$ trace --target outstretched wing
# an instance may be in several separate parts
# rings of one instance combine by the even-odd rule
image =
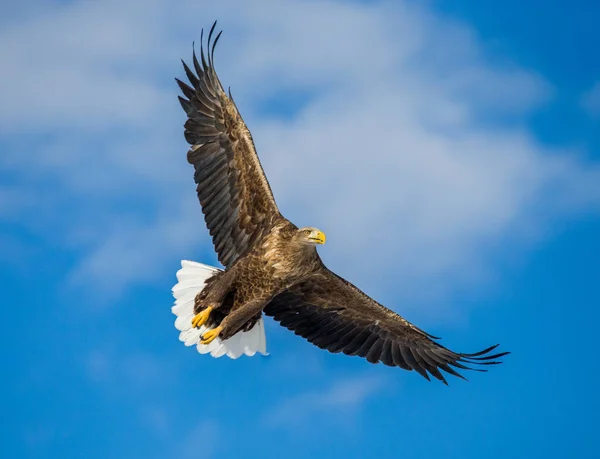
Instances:
[[[194,51],[193,62],[195,73],[183,62],[184,69],[191,87],[180,80],[176,80],[184,96],[178,98],[188,118],[185,124],[185,137],[191,147],[187,155],[188,162],[194,165],[198,197],[219,260],[225,267],[229,266],[256,241],[269,231],[275,221],[281,217],[255,149],[252,137],[231,97],[225,93],[213,66],[214,49],[221,33],[211,42],[216,21],[210,31],[208,39],[208,54],[207,58],[201,46],[201,65]]]
[[[414,370],[429,380],[428,373],[447,384],[441,371],[466,379],[454,369],[486,371],[469,367],[468,365],[487,365],[501,363],[494,360],[509,353],[489,354],[497,345],[473,354],[456,353],[436,343],[436,338],[421,330],[394,312],[382,306],[354,286],[324,267],[293,287],[276,296],[265,309],[265,313],[271,316],[283,326],[293,331],[315,345],[334,353],[342,352],[348,355],[358,355],[373,363],[381,362],[389,366],[397,366],[409,371]]]

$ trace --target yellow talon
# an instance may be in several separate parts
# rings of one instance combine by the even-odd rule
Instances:
[[[192,325],[194,328],[198,328],[202,326],[208,319],[213,308],[209,306],[205,309],[196,315],[192,320]]]
[[[201,338],[200,344],[207,344],[211,343],[214,339],[218,337],[221,332],[223,328],[223,327],[219,326],[204,333]]]

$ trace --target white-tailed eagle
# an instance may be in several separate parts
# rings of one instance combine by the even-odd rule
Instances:
[[[243,354],[266,353],[263,314],[272,317],[283,326],[317,346],[332,352],[363,357],[369,361],[416,371],[428,380],[430,375],[445,383],[443,372],[461,377],[457,370],[476,369],[481,371],[482,366],[500,363],[496,360],[507,352],[491,354],[496,345],[476,353],[460,353],[450,350],[436,342],[437,338],[420,329],[396,313],[380,304],[326,267],[317,253],[316,246],[325,243],[325,235],[317,228],[296,226],[281,214],[262,168],[250,133],[230,95],[225,92],[216,73],[213,62],[214,52],[220,33],[213,39],[215,23],[208,34],[207,52],[201,47],[200,62],[193,53],[192,67],[182,63],[189,83],[176,80],[184,96],[178,98],[187,116],[185,138],[191,146],[187,154],[188,161],[193,167],[198,199],[219,260],[224,270],[189,261],[183,261],[173,293],[177,301],[173,309],[181,340],[188,346],[195,345],[200,353],[209,353],[214,357],[225,355],[236,358]]]

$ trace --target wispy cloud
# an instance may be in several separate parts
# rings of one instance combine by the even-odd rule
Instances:
[[[126,352],[106,349],[95,349],[82,356],[82,369],[89,380],[103,388],[109,388],[121,394],[137,397],[143,397],[144,392],[160,387],[167,388],[176,377],[177,371],[177,366],[163,358],[147,352],[137,351],[130,351]]]
[[[266,426],[279,429],[296,428],[313,424],[316,419],[333,422],[353,423],[368,399],[376,395],[384,386],[384,380],[373,376],[363,377],[365,376],[338,380],[324,389],[298,394],[285,400],[265,414],[264,421]]]
[[[70,281],[100,286],[102,291],[118,294],[127,287],[170,275],[179,258],[196,258],[195,246],[211,247],[196,198],[181,127],[184,117],[177,105],[173,76],[182,76],[178,57],[189,58],[191,41],[216,18],[228,18],[220,25],[225,31],[215,58],[224,85],[230,85],[253,135],[282,212],[297,223],[319,226],[328,233],[328,245],[321,251],[328,265],[369,292],[389,290],[402,299],[431,294],[451,294],[494,277],[498,259],[509,245],[518,252],[550,231],[550,221],[567,218],[600,202],[599,168],[568,152],[553,152],[536,140],[523,121],[552,96],[552,87],[538,74],[487,52],[471,29],[410,2],[380,2],[372,4],[337,2],[263,1],[256,4],[229,1],[207,6],[189,0],[175,11],[166,0],[124,0],[99,3],[66,3],[49,12],[43,7],[21,16],[0,32],[0,57],[9,71],[2,76],[0,120],[8,147],[0,165],[18,175],[21,187],[44,195],[44,205],[22,218],[31,231],[54,235],[55,242],[79,255]],[[290,105],[283,118],[277,106]],[[80,30],[85,30],[86,40],[76,40]],[[299,102],[288,94],[301,95]]]
[[[156,13],[157,1],[150,8],[134,12],[135,3],[109,1],[103,4],[77,2],[53,5],[36,2],[35,13],[31,12],[3,28],[1,35],[0,55],[5,65],[1,95],[4,102],[0,115],[3,131],[24,129],[28,132],[60,128],[95,130],[117,125],[144,125],[160,108],[161,89],[150,81],[153,77],[143,76],[144,60],[139,51],[148,45],[147,55],[160,48],[160,42],[152,29],[143,26],[146,19],[159,26],[160,22],[148,16]],[[132,20],[135,14],[139,19]]]
[[[597,82],[593,87],[582,96],[581,102],[583,107],[590,115],[595,116],[600,116],[600,82]]]
[[[6,221],[12,220],[22,214],[24,209],[25,208],[32,205],[35,201],[33,197],[29,194],[23,193],[23,190],[17,185],[6,185],[8,186],[0,185],[0,219]]]
[[[214,409],[210,403],[197,406],[192,403],[195,386],[179,385],[181,373],[180,362],[168,355],[158,355],[147,351],[123,350],[121,346],[115,348],[114,343],[117,339],[113,336],[110,340],[111,347],[93,349],[81,355],[81,370],[95,389],[101,391],[102,397],[126,411],[131,420],[144,435],[152,438],[152,442],[155,446],[148,457],[160,458],[174,455],[182,459],[202,457],[210,458],[225,448],[220,440],[220,421],[213,416],[206,415]],[[184,390],[184,394],[173,394],[174,387]],[[184,401],[178,400],[178,396],[184,396]]]
[[[196,459],[200,457],[209,459],[221,453],[222,448],[228,444],[223,441],[219,441],[221,437],[219,427],[217,423],[210,421],[200,421],[191,427],[180,440],[180,445],[177,452],[177,457],[183,459]],[[170,451],[168,454],[172,454]]]

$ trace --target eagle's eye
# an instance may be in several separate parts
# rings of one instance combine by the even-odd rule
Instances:
[[[306,235],[310,235],[312,231],[308,229],[307,229],[302,232]]]

